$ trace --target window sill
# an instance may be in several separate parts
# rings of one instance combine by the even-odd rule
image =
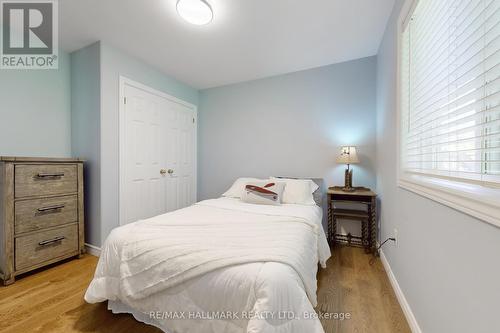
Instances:
[[[443,179],[420,175],[406,175],[398,180],[398,184],[400,187],[438,202],[494,225],[500,228],[500,188],[495,188]]]

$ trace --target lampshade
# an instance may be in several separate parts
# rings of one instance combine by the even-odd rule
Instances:
[[[351,146],[345,146],[341,148],[340,155],[336,158],[336,162],[339,164],[354,164],[359,163],[359,159],[357,155],[356,148],[357,147]]]

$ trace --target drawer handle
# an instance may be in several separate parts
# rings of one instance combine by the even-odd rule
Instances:
[[[40,246],[46,246],[51,244],[54,243],[64,240],[67,237],[61,236],[48,240],[42,241],[37,244]]]
[[[57,205],[45,207],[40,208],[36,209],[39,211],[37,212],[42,212],[55,211],[61,209],[65,207],[65,205],[61,204],[62,205]]]
[[[62,173],[39,173],[35,176],[40,179],[57,178],[63,177],[66,174]]]

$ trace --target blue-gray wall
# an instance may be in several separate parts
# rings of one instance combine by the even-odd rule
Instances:
[[[71,156],[71,122],[70,87],[70,59],[67,53],[59,51],[59,69],[55,70],[0,70],[0,156],[42,156],[65,157]]]
[[[71,53],[71,107],[72,111],[71,132],[72,155],[85,159],[84,169],[85,189],[85,217],[86,221],[85,234],[86,243],[101,245],[101,233],[100,222],[101,214],[100,207],[101,203],[100,182],[100,60],[100,42],[91,45]]]
[[[323,177],[328,185],[343,185],[343,166],[334,164],[340,145],[357,145],[362,163],[354,167],[354,184],[375,187],[376,95],[376,57],[362,59],[274,77],[201,91],[200,97],[198,147],[198,199],[219,197],[237,177],[247,176],[266,177],[271,175],[305,177]]]
[[[384,252],[419,324],[424,333],[481,333],[500,332],[500,229],[430,200],[397,187],[397,147],[396,118],[397,22],[403,0],[397,0],[378,54],[377,69],[377,180],[378,190],[382,203],[381,215],[382,239],[392,236],[394,228],[398,229],[398,245],[386,245]]]

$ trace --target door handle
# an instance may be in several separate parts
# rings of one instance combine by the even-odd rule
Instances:
[[[169,169],[167,170],[165,169],[161,169],[160,172],[161,175],[165,175],[167,172],[170,176],[171,175],[175,172],[174,171],[173,169]]]

